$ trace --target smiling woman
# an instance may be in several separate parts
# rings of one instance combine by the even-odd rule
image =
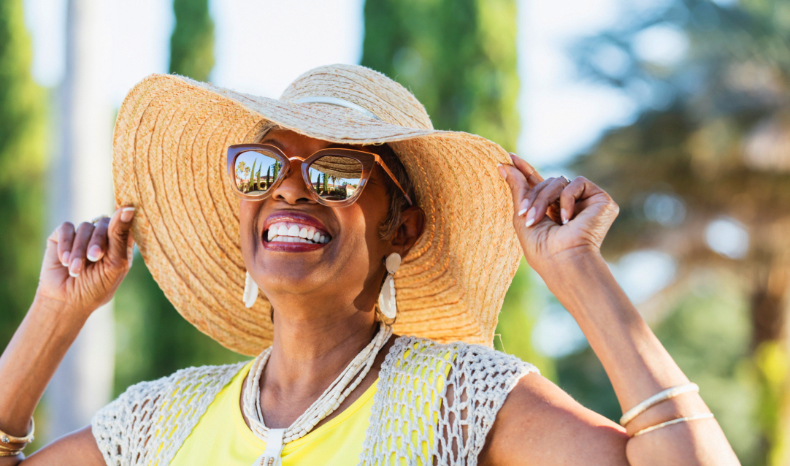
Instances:
[[[424,108],[407,90],[377,72],[358,66],[336,65],[310,70],[291,84],[279,100],[246,95],[176,76],[151,76],[132,89],[120,109],[114,135],[114,177],[118,211],[111,217],[78,226],[63,224],[50,237],[38,291],[28,316],[0,360],[0,429],[0,464],[176,465],[419,464],[558,464],[709,465],[738,464],[727,442],[701,398],[631,305],[600,256],[599,248],[618,208],[607,194],[585,178],[543,180],[529,164],[490,141],[465,133],[434,130]],[[54,370],[91,312],[110,298],[128,270],[131,248],[135,240],[155,279],[181,314],[196,327],[229,348],[256,357],[248,363],[185,369],[163,379],[135,385],[96,415],[91,425],[22,460],[29,418]],[[625,413],[619,426],[579,405],[527,363],[491,349],[498,311],[522,254],[578,322],[607,371]]]

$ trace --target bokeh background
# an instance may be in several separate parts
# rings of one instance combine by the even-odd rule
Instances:
[[[258,95],[277,97],[290,81],[311,67],[332,63],[360,63],[383,72],[405,85],[424,103],[436,127],[478,133],[525,157],[545,175],[584,175],[606,188],[622,208],[604,247],[605,256],[618,279],[688,377],[697,383],[744,465],[790,466],[790,363],[787,324],[790,275],[790,3],[785,0],[294,0],[0,0],[0,299],[0,346],[5,347],[33,299],[46,236],[62,220],[82,221],[112,210],[110,162],[113,118],[126,92],[147,74],[172,72]],[[192,328],[172,309],[138,256],[112,304],[95,313],[57,374],[37,412],[38,445],[88,423],[92,413],[131,384],[164,376],[184,367],[242,360]],[[533,363],[584,405],[615,420],[621,414],[609,381],[574,320],[550,295],[539,278],[523,263],[508,293],[495,340],[496,347]]]

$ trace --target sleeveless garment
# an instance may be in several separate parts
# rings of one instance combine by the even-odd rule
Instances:
[[[388,464],[407,465],[475,465],[497,413],[511,390],[522,376],[537,371],[535,367],[518,359],[483,346],[462,343],[440,344],[422,338],[398,337],[383,362],[373,397],[369,420],[359,460],[360,465]],[[211,403],[247,362],[237,364],[183,369],[168,377],[135,385],[96,414],[92,421],[92,431],[107,464],[112,466],[169,465]]]

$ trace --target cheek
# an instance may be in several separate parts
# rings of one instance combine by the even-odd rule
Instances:
[[[239,218],[240,222],[240,236],[242,255],[247,263],[248,258],[253,258],[258,245],[257,236],[254,232],[256,229],[254,226],[260,210],[260,206],[261,202],[252,202],[243,200],[240,204]]]

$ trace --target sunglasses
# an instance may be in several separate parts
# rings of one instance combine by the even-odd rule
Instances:
[[[291,172],[291,160],[301,160],[301,169],[302,177],[312,198],[322,205],[337,207],[349,206],[358,199],[376,164],[380,165],[401,191],[411,206],[412,201],[380,156],[371,152],[342,148],[332,148],[322,149],[305,158],[287,157],[278,147],[268,144],[242,144],[229,146],[227,154],[227,169],[232,188],[242,199],[261,200],[268,198],[272,193]]]

